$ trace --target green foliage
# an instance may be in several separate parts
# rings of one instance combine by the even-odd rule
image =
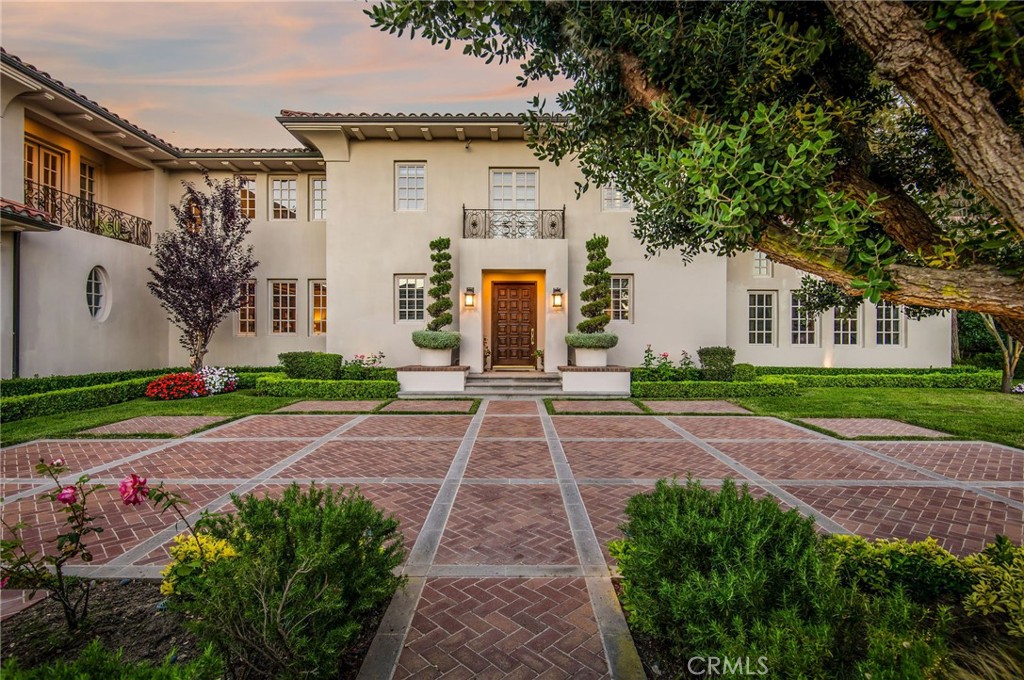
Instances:
[[[733,380],[735,353],[734,348],[711,346],[699,348],[697,352],[703,371],[704,380],[721,381],[729,381]]]
[[[427,349],[435,349],[440,350],[449,349],[453,349],[459,346],[462,338],[458,332],[434,330],[426,330],[424,331],[413,331],[412,336],[413,342],[416,347]]]
[[[1001,374],[993,371],[980,371],[978,372],[956,372],[913,374],[887,373],[873,374],[869,373],[829,375],[811,374],[784,374],[777,377],[794,381],[801,387],[898,388],[943,388],[989,390],[998,390],[1001,386]]]
[[[755,382],[680,381],[672,382],[642,382],[632,381],[631,386],[631,396],[638,398],[657,399],[725,399],[741,397],[779,397],[796,395],[799,391],[796,381],[772,376]]]
[[[586,287],[580,294],[580,298],[583,303],[581,313],[584,318],[577,325],[577,331],[582,334],[603,334],[606,326],[610,321],[609,310],[611,306],[610,288],[611,278],[607,271],[611,264],[606,252],[609,242],[608,237],[594,234],[586,243],[587,257],[588,261],[583,281]]]
[[[213,644],[237,677],[296,678],[338,678],[345,658],[375,615],[379,614],[405,580],[393,573],[406,555],[397,519],[382,512],[356,490],[344,494],[311,486],[305,491],[294,484],[285,490],[281,499],[232,496],[235,513],[206,519],[204,528],[216,539],[228,540],[239,556],[210,564],[202,579],[179,581],[173,603],[187,613],[190,626],[204,644]]]
[[[877,375],[900,374],[904,375],[977,373],[978,368],[964,364],[951,367],[906,368],[842,367],[799,366],[792,367],[780,366],[756,366],[755,371],[758,376],[771,375],[853,375],[866,374]]]
[[[433,287],[427,292],[434,301],[425,309],[431,318],[426,328],[430,331],[439,331],[452,323],[453,318],[450,312],[453,306],[451,296],[451,280],[455,277],[451,269],[450,238],[443,237],[432,240],[429,244],[433,266],[433,273],[429,280]]]
[[[952,621],[949,612],[944,608],[931,610],[915,602],[901,591],[897,590],[864,599],[864,615],[868,624],[865,631],[866,652],[864,658],[857,661],[853,677],[877,680],[931,680],[937,677],[946,677],[949,652],[945,639]]]
[[[20,378],[4,379],[0,384],[0,393],[5,398],[74,388],[108,384],[145,377],[159,376],[171,373],[189,370],[185,368],[155,369],[134,370],[36,378]]]
[[[734,364],[733,380],[739,382],[746,382],[755,381],[758,376],[756,369],[752,364],[745,363]]]
[[[169,549],[171,560],[161,572],[161,580],[160,592],[167,597],[173,595],[177,589],[186,589],[197,586],[182,585],[187,581],[194,581],[201,578],[208,567],[217,561],[236,557],[237,553],[227,540],[214,538],[207,533],[197,532],[186,532],[175,537],[174,543]]]
[[[598,332],[581,332],[570,333],[565,336],[566,345],[578,349],[609,349],[615,347],[618,342],[618,336],[610,333]]]
[[[912,543],[902,539],[885,539],[869,540],[853,535],[835,535],[825,539],[825,548],[836,557],[837,570],[843,582],[864,592],[879,596],[900,589],[913,601],[921,605],[954,604],[970,591],[972,579],[964,565],[954,555],[943,549],[934,538]]]
[[[990,544],[980,553],[964,558],[963,563],[975,581],[971,592],[964,602],[966,611],[972,615],[983,615],[993,617],[1008,635],[1015,638],[1024,638],[1024,546],[1016,546],[1004,536],[998,536],[994,543]]]
[[[281,397],[296,397],[308,399],[339,400],[366,400],[396,398],[400,387],[397,380],[312,380],[290,379],[277,376],[265,376],[256,380],[256,391],[258,395]]]
[[[158,666],[143,662],[133,663],[126,661],[121,650],[115,652],[107,651],[97,639],[84,648],[76,660],[70,662],[58,661],[30,669],[20,669],[12,658],[3,664],[2,674],[5,680],[87,680],[91,679],[116,680],[217,680],[224,675],[224,664],[208,646],[200,657],[186,664],[174,664],[170,657]]]
[[[0,409],[5,423],[37,416],[58,414],[84,410],[124,402],[144,396],[148,385],[152,380],[148,377],[141,377],[115,383],[59,390],[0,399]]]
[[[338,354],[308,351],[288,352],[279,354],[278,358],[283,366],[288,377],[294,379],[332,380],[338,378],[343,362],[343,357]]]
[[[1002,362],[998,343],[986,327],[981,315],[977,313],[964,311],[957,314],[957,328],[961,354],[965,359],[980,354],[995,354],[999,359],[999,365],[992,367],[997,368],[1001,366]]]
[[[654,368],[631,368],[631,381],[636,382],[664,382],[697,381],[702,378],[702,371],[696,367],[679,368],[667,362]]]

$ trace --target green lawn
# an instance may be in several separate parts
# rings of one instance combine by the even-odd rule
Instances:
[[[272,397],[256,396],[249,390],[243,390],[235,393],[216,395],[199,399],[187,399],[172,401],[156,401],[144,398],[100,408],[71,413],[31,418],[3,424],[0,430],[0,439],[4,446],[34,439],[64,437],[83,430],[139,416],[180,415],[203,415],[235,418],[253,414],[266,413],[301,400],[293,397]]]
[[[769,415],[791,420],[809,417],[869,417],[893,419],[924,427],[947,432],[959,438],[993,441],[1024,448],[1024,398],[1018,395],[981,391],[952,389],[844,388],[810,388],[803,390],[799,396],[746,398],[732,400],[759,415]]]

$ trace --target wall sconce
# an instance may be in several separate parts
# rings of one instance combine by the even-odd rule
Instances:
[[[476,300],[476,295],[474,287],[467,287],[464,294],[464,301],[465,307],[470,308],[474,308]]]
[[[552,307],[556,309],[561,309],[563,305],[563,295],[562,291],[560,287],[555,287],[552,292]]]

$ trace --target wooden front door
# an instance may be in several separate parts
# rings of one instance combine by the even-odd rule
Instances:
[[[536,344],[536,284],[532,282],[494,282],[492,289],[492,335],[494,339],[493,366],[532,366],[536,363],[533,354]]]

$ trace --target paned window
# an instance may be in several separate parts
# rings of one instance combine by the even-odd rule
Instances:
[[[322,335],[327,333],[327,286],[326,281],[321,280],[310,282],[310,331],[312,335]]]
[[[310,219],[313,221],[322,221],[327,219],[327,186],[326,177],[312,177],[310,181]]]
[[[817,319],[815,315],[808,313],[799,296],[794,292],[791,297],[791,343],[794,345],[815,345],[817,341],[816,332]]]
[[[297,305],[296,282],[292,281],[270,281],[271,301],[271,332],[275,334],[295,334],[297,330]]]
[[[768,278],[772,277],[772,263],[766,254],[759,251],[754,251],[753,272],[753,276],[759,278]]]
[[[424,319],[425,301],[425,275],[396,275],[395,279],[396,301],[396,321],[420,321]]]
[[[774,292],[748,292],[748,343],[758,345],[769,345],[774,344]]]
[[[293,178],[271,178],[271,218],[277,220],[297,220],[297,180]]]
[[[256,336],[256,279],[249,279],[241,284],[243,300],[242,304],[237,312],[237,322],[236,335],[243,336]]]
[[[876,345],[901,345],[901,308],[884,299],[876,305]]]
[[[834,345],[857,345],[859,342],[859,307],[849,311],[839,309],[835,309],[834,320]]]
[[[251,219],[255,219],[256,215],[256,180],[254,176],[241,175],[236,178],[239,183],[239,189],[240,209],[242,216]]]
[[[611,320],[616,321],[632,321],[631,306],[633,283],[633,276],[628,274],[611,274],[610,288],[611,306],[609,313]]]
[[[400,211],[425,211],[426,163],[398,163],[395,167],[395,179],[396,183],[395,194],[395,210]]]

